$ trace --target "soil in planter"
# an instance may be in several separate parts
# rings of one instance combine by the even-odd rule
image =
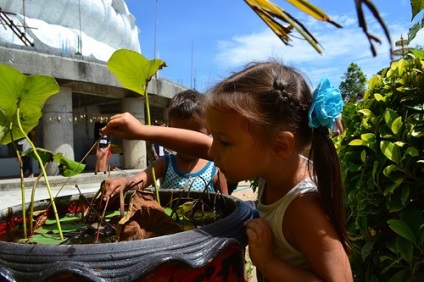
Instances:
[[[231,211],[221,212],[229,209],[216,205],[216,197],[222,197],[218,194],[214,194],[215,200],[209,197],[191,198],[189,193],[177,193],[169,199],[166,199],[167,203],[164,208],[157,202],[152,192],[146,191],[139,191],[126,195],[126,200],[114,199],[108,204],[100,199],[91,203],[84,195],[80,195],[79,199],[57,203],[62,229],[65,239],[60,240],[57,229],[57,225],[51,207],[34,213],[33,222],[34,226],[32,234],[28,236],[29,240],[23,240],[23,234],[22,215],[10,213],[0,223],[0,241],[50,245],[67,244],[82,244],[105,243],[133,240],[140,240],[159,236],[172,234],[204,226],[228,215]],[[30,222],[27,218],[27,227]]]

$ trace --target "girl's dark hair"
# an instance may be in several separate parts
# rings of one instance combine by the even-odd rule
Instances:
[[[218,111],[226,112],[230,111],[238,113],[248,121],[250,131],[263,143],[276,146],[275,136],[282,131],[289,131],[294,134],[298,151],[302,152],[309,148],[309,157],[313,162],[313,170],[310,175],[316,175],[316,182],[324,206],[327,210],[327,214],[335,224],[336,230],[346,251],[349,252],[348,236],[345,228],[344,201],[344,191],[341,178],[340,162],[333,143],[329,136],[328,128],[321,127],[317,129],[313,129],[308,126],[308,111],[312,101],[312,94],[310,88],[303,75],[295,69],[275,61],[249,64],[243,71],[234,74],[209,90],[206,100],[206,106]]]
[[[190,118],[196,115],[203,120],[205,114],[204,95],[195,90],[190,89],[177,93],[171,100],[168,109],[168,119],[183,119]]]

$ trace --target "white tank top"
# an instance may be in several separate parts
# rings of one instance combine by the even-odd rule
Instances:
[[[294,187],[283,197],[277,201],[269,205],[262,204],[262,191],[265,186],[265,182],[262,178],[259,182],[259,192],[257,208],[259,213],[260,218],[266,218],[270,224],[273,234],[273,250],[277,256],[293,265],[305,268],[309,268],[304,255],[289,244],[284,236],[282,228],[285,213],[288,207],[293,200],[303,194],[311,192],[316,192],[318,191],[315,183],[309,178],[307,178],[299,183]]]

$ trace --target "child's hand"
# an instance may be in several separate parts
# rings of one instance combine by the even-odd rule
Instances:
[[[245,222],[246,229],[246,233],[248,237],[249,255],[253,263],[260,271],[264,265],[272,259],[273,255],[272,246],[272,242],[273,238],[272,231],[267,220],[259,218],[260,219],[252,219]]]
[[[118,178],[109,178],[105,180],[104,185],[102,188],[103,200],[107,201],[106,200],[110,197],[113,197],[117,195],[118,195],[121,190],[125,192],[126,188],[130,183],[131,182],[130,178],[126,177],[120,177]]]
[[[123,114],[118,114],[111,117],[107,125],[102,129],[102,133],[106,135],[111,135],[130,140],[139,139],[139,134],[143,129],[144,125],[132,115],[129,113],[121,113]]]

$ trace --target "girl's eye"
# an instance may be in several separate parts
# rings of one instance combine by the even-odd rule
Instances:
[[[231,145],[229,142],[222,140],[220,142],[223,146],[227,146]]]

